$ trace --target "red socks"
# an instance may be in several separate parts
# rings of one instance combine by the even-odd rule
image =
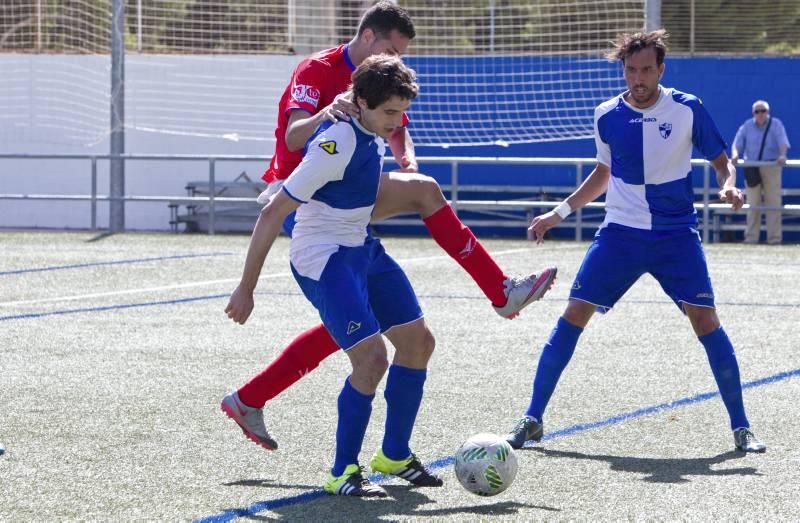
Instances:
[[[423,220],[434,240],[458,263],[467,271],[494,306],[502,306],[506,304],[507,298],[504,292],[504,282],[506,276],[483,247],[469,228],[460,221],[448,204]]]
[[[320,324],[296,337],[271,364],[238,390],[240,400],[250,407],[263,408],[264,404],[288,388],[306,374],[317,367],[322,360],[339,350],[338,344],[332,338],[324,326]]]

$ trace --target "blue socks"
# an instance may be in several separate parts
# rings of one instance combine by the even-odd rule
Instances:
[[[331,472],[335,476],[341,476],[348,465],[358,463],[358,458],[369,421],[372,409],[372,402],[375,395],[364,395],[352,387],[348,378],[338,398],[338,420],[336,434],[336,443],[335,460]]]
[[[382,448],[385,455],[392,460],[402,460],[408,458],[411,453],[409,442],[423,394],[423,388],[426,378],[427,371],[423,369],[414,369],[392,364],[389,369],[384,396],[387,404],[387,411],[384,438]]]
[[[706,351],[710,365],[722,399],[729,415],[732,429],[743,427],[749,427],[749,423],[745,415],[739,369],[733,346],[723,328],[719,327],[711,333],[698,337]]]
[[[533,385],[532,399],[525,415],[534,417],[541,422],[544,411],[554,391],[561,374],[571,358],[583,329],[570,323],[561,316],[558,321],[541,353]]]

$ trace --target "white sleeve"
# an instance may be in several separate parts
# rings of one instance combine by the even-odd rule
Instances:
[[[600,109],[599,107],[595,109],[594,120],[594,134],[597,153],[596,156],[597,162],[610,167],[611,165],[611,154],[609,145],[605,142],[601,136],[598,125],[600,114]]]
[[[356,143],[356,136],[354,130],[349,122],[343,121],[333,125],[318,135],[308,144],[302,161],[283,184],[283,190],[292,198],[302,203],[307,203],[315,193],[327,183],[342,179],[346,168],[354,152]]]

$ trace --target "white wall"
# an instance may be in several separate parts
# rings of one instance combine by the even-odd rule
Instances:
[[[278,102],[299,56],[174,56],[129,54],[126,58],[126,152],[145,154],[272,154]],[[108,154],[110,60],[107,56],[5,55],[0,55],[0,153],[81,154]],[[90,194],[90,165],[88,160],[0,160],[0,194]],[[129,161],[126,166],[126,195],[184,195],[187,181],[208,180],[207,162]],[[90,226],[89,202],[37,202],[0,200],[0,227],[86,228]],[[169,229],[167,204],[126,203],[126,227],[132,229]],[[255,181],[266,168],[265,162],[222,162],[217,165],[216,180],[231,180],[244,170]],[[99,161],[98,192],[108,194],[108,161]],[[97,225],[108,226],[108,206],[100,204]]]

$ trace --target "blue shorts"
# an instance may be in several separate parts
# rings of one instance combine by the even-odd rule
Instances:
[[[601,313],[609,310],[643,274],[649,273],[658,281],[664,291],[683,312],[683,303],[714,308],[714,297],[706,260],[699,235],[695,229],[684,229],[673,231],[658,231],[635,229],[612,224],[599,230],[581,265],[570,292],[570,299],[576,299],[596,305]]]
[[[296,211],[292,211],[292,212],[288,214],[283,223],[282,228],[283,232],[290,238],[292,237],[292,233],[296,222]]]
[[[422,317],[422,312],[410,282],[400,267],[385,251],[379,240],[369,237],[361,247],[342,247],[330,257],[318,281],[299,275],[292,266],[292,271],[305,296],[318,310],[323,323],[340,347],[347,350],[367,338],[380,332],[385,332],[393,327],[410,323]]]

